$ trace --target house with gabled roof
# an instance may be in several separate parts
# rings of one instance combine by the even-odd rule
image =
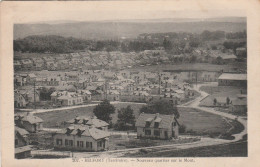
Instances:
[[[175,116],[173,115],[166,115],[157,113],[155,114],[141,113],[136,121],[136,123],[135,125],[137,129],[137,137],[140,138],[162,139],[166,139],[177,138],[179,134],[179,124]]]
[[[51,99],[53,103],[58,105],[67,106],[82,104],[83,102],[83,96],[80,94],[75,92],[61,91],[56,91],[51,94]]]
[[[18,127],[23,128],[29,132],[37,132],[41,130],[42,130],[43,126],[43,121],[42,119],[38,117],[33,115],[34,114],[29,114],[25,115],[16,115],[15,118],[15,123]]]
[[[247,87],[247,74],[236,74],[228,73],[224,73],[220,75],[218,79],[218,85],[221,86],[238,86]]]
[[[90,126],[84,125],[72,125],[65,129],[63,129],[57,132],[54,136],[54,148],[57,149],[68,150],[73,151],[71,150],[84,151],[102,151],[108,149],[108,144],[110,133]]]
[[[15,126],[15,148],[17,147],[21,147],[27,145],[28,141],[28,138],[29,132],[24,129],[17,126]]]
[[[24,158],[22,159],[26,158],[31,157],[31,147],[32,146],[28,145],[28,138],[29,132],[24,129],[20,128],[16,126],[15,127],[15,158],[19,159]]]

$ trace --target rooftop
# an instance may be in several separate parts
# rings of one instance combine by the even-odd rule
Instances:
[[[177,122],[178,123],[174,115],[170,115],[158,114],[159,113],[155,114],[141,113],[136,122],[136,127],[146,127],[147,124],[146,123],[147,121],[150,122],[150,123],[149,127],[154,127],[154,123],[156,122],[160,123],[159,124],[158,128],[161,128],[168,129],[173,122]]]
[[[224,73],[220,75],[218,79],[233,80],[247,80],[247,74],[234,74],[228,73]]]
[[[62,134],[74,135],[78,135],[82,136],[91,137],[95,139],[96,140],[108,137],[110,136],[110,133],[102,130],[100,130],[94,127],[90,127],[85,125],[73,125],[67,128],[57,132],[57,133]]]

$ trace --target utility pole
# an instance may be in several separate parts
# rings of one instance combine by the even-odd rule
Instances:
[[[197,70],[196,72],[196,86],[197,88],[198,77],[197,79],[198,75]]]
[[[35,89],[35,80],[34,82],[34,109],[36,109],[36,101],[35,96],[36,98]]]
[[[105,80],[105,97],[107,101],[107,80]]]
[[[159,96],[161,93],[161,88],[160,90],[161,84],[161,77],[160,72],[158,73],[159,77]]]

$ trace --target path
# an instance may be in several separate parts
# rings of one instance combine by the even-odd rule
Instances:
[[[28,112],[26,111],[28,111],[33,114],[40,113],[50,112],[55,111],[62,111],[70,109],[73,109],[85,107],[95,106],[99,104],[97,103],[93,104],[80,105],[74,106],[62,107],[58,108],[46,109],[20,109],[20,111]],[[142,103],[130,102],[126,102],[114,101],[109,103],[114,104],[145,104],[147,103]]]
[[[208,96],[209,94],[205,92],[200,90],[200,87],[204,85],[209,85],[207,84],[201,84],[194,87],[194,89],[200,93],[201,93],[201,96],[196,99],[187,105],[183,105],[182,107],[186,107],[198,109],[203,111],[218,115],[222,116],[223,117],[231,119],[236,120],[241,123],[244,126],[244,130],[242,132],[233,135],[235,138],[232,142],[240,140],[244,137],[243,136],[247,134],[247,120],[243,119],[243,117],[239,117],[234,115],[222,112],[217,111],[213,108],[207,107],[203,107],[199,106],[201,100],[202,100]]]

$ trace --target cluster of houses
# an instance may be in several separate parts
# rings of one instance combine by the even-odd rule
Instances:
[[[96,70],[102,68],[107,68],[112,69],[117,68],[121,69],[122,68],[130,68],[135,65],[140,65],[147,64],[159,61],[163,61],[167,62],[169,60],[165,51],[163,50],[146,50],[142,52],[138,53],[135,52],[125,53],[117,51],[110,52],[100,51],[92,51],[89,50],[81,52],[76,53],[58,54],[59,55],[51,54],[43,54],[40,56],[35,55],[29,56],[32,58],[14,59],[14,69],[18,71],[22,70],[23,71],[27,71],[34,70],[38,71],[43,70],[55,71],[70,70],[89,69]],[[26,55],[30,55],[29,53]]]
[[[108,132],[108,128],[109,124],[102,120],[98,119],[94,116],[82,116],[80,117],[76,117],[70,120],[66,121],[66,128],[61,129],[57,131],[52,135],[53,139],[53,146],[55,150],[80,151],[86,151],[88,152],[109,150],[109,144],[110,132]],[[169,140],[174,138],[178,138],[179,132],[179,124],[177,120],[174,115],[165,115],[157,113],[155,114],[141,113],[137,119],[135,125],[137,129],[137,138],[143,138],[156,139]],[[35,138],[30,138],[30,133],[37,133],[43,130],[42,126],[43,122],[41,119],[31,114],[25,114],[21,115],[15,115],[15,158],[19,159],[30,158],[31,156],[31,150],[33,149],[33,145],[29,145],[35,142]]]
[[[147,102],[153,99],[160,98],[165,98],[174,101],[175,104],[178,104],[186,98],[193,96],[195,92],[190,85],[185,81],[196,80],[192,72],[149,72],[135,71],[131,72],[127,70],[118,71],[106,70],[83,70],[85,71],[61,72],[51,72],[41,71],[33,73],[23,73],[15,74],[14,79],[15,90],[14,91],[15,96],[14,105],[17,108],[22,108],[34,103],[40,102],[40,96],[42,88],[53,89],[53,91],[49,96],[52,103],[58,106],[64,106],[77,105],[92,101],[98,101],[106,99],[113,101],[132,101]],[[217,75],[205,75],[209,73],[205,71],[204,81],[215,81]]]
[[[159,50],[145,50],[139,53],[133,52],[126,53],[118,51],[109,52],[101,51],[92,51],[88,50],[76,53],[56,54],[45,54],[26,56],[28,58],[15,58],[13,63],[15,71],[29,71],[33,70],[37,71],[46,70],[50,71],[79,70],[84,70],[88,69],[92,70],[107,69],[120,69],[131,68],[135,66],[147,66],[151,65],[164,63],[165,64],[172,62],[180,62],[176,59],[182,58],[182,60],[190,59],[191,55],[195,56],[198,61],[201,62],[214,63],[216,58],[220,57],[222,62],[219,63],[228,63],[236,61],[238,58],[241,59],[241,55],[245,55],[246,49],[244,48],[237,48],[237,54],[235,55],[232,50],[227,50],[225,54],[221,50],[221,48],[217,50],[207,50],[204,48],[197,47],[199,48],[194,49],[191,54],[170,55],[162,48]],[[26,55],[30,55],[30,53],[26,53]],[[21,53],[14,53],[18,55]],[[16,57],[22,57],[21,55]]]
[[[66,121],[66,128],[61,129],[53,134],[53,143],[54,149],[58,150],[79,151],[103,151],[109,149],[109,142],[110,132],[108,132],[108,128],[109,124],[102,120],[98,119],[94,116],[82,116],[80,117],[76,117],[70,120]],[[167,140],[175,138],[178,138],[179,132],[179,124],[177,120],[174,115],[165,115],[157,113],[155,114],[141,113],[137,120],[136,119],[137,136],[139,138],[162,139]],[[43,122],[41,119],[31,114],[25,114],[21,115],[15,115],[15,157],[19,159],[31,157],[32,145],[29,145],[32,141],[29,136],[30,133],[37,133],[43,130],[42,126]]]

